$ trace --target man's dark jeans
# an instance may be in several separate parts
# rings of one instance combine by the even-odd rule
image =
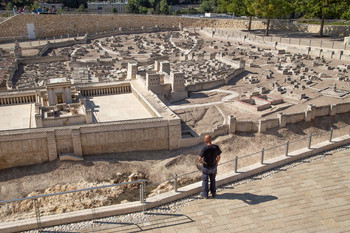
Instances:
[[[207,197],[209,192],[208,183],[209,178],[210,180],[210,191],[212,195],[214,194],[215,196],[216,192],[216,183],[215,179],[217,172],[217,167],[204,167],[203,165],[202,170],[202,176],[203,180],[202,185],[202,195],[206,197]]]

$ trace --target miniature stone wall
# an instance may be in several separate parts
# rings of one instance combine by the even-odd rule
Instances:
[[[286,124],[295,123],[299,122],[304,121],[305,117],[305,113],[303,112],[299,112],[301,113],[295,113],[289,114],[287,115],[286,113]]]
[[[31,133],[27,131],[24,135],[22,132],[10,134],[1,134],[0,139],[0,169],[27,165],[41,163],[49,161],[48,154],[48,146],[45,132]]]
[[[257,122],[249,121],[237,121],[236,126],[235,132],[258,132],[258,124]]]
[[[129,151],[148,150],[165,150],[170,149],[171,144],[169,141],[169,132],[181,127],[178,125],[170,126],[167,120],[150,120],[136,121],[130,122],[130,121],[101,124],[62,127],[38,129],[34,129],[10,131],[4,131],[0,133],[0,169],[40,163],[55,160],[60,153],[73,153],[77,155],[86,155],[123,152]],[[179,137],[175,139],[179,142]],[[171,131],[170,127],[174,127]]]
[[[324,106],[316,107],[316,116],[325,116],[330,115],[330,107],[331,106],[328,105]]]
[[[341,104],[336,104],[336,113],[343,113],[350,112],[350,103],[339,103]]]

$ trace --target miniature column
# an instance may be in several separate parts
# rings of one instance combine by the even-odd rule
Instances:
[[[228,116],[229,124],[229,131],[230,135],[231,133],[234,134],[236,129],[236,117],[231,115]]]
[[[330,107],[330,116],[335,116],[337,113],[337,107],[336,109],[337,105],[335,104],[331,104]]]
[[[57,149],[55,136],[55,132],[53,131],[50,131],[46,132],[46,133],[48,149],[48,153],[49,161],[52,161],[57,159]]]
[[[258,132],[261,133],[266,132],[266,123],[265,119],[259,119],[259,127]]]
[[[310,103],[307,107],[307,109],[305,111],[305,121],[307,121],[307,122],[312,120],[315,119],[316,111],[316,106],[315,106],[311,104]]]
[[[277,114],[279,122],[279,127],[281,128],[286,126],[286,115],[285,117],[284,113],[279,113]]]
[[[80,130],[78,129],[73,129],[72,132],[72,136],[73,146],[74,154],[80,156],[82,156],[82,147],[81,143]]]

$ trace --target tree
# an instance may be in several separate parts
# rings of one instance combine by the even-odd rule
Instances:
[[[86,12],[87,11],[82,3],[77,10],[74,12]]]
[[[251,28],[252,16],[256,15],[255,14],[255,10],[252,7],[252,2],[255,0],[218,0],[218,8],[219,12],[225,13],[229,13],[234,15],[243,16],[241,15],[248,16],[249,16],[249,20],[248,29],[250,32]]]
[[[269,34],[269,30],[271,17],[272,18],[284,16],[290,13],[292,9],[290,3],[285,0],[256,0],[252,2],[251,6],[254,11],[255,15],[265,18],[267,18],[267,24],[266,31],[265,35],[268,36]]]
[[[10,2],[6,5],[6,10],[12,10],[14,6],[14,4]]]
[[[150,2],[147,0],[129,0],[126,7],[126,12],[129,13],[141,13],[146,14],[148,12],[148,8],[150,8]]]
[[[245,8],[244,7],[245,12],[244,12],[246,16],[249,16],[249,18],[248,31],[251,31],[252,18],[255,14],[255,10],[253,6],[253,0],[244,0],[244,4]]]
[[[199,7],[198,11],[203,14],[203,13],[212,12],[213,12],[213,8],[212,3],[208,0],[204,0],[206,1],[203,1],[201,5]]]
[[[161,0],[160,3],[160,12],[163,14],[169,14],[169,7],[167,1],[168,0]]]
[[[300,0],[296,2],[296,9],[304,13],[307,18],[321,18],[321,22],[319,36],[323,36],[324,23],[326,18],[340,18],[341,16],[346,14],[346,12],[349,8],[349,1],[347,0]]]
[[[114,14],[119,12],[118,11],[116,8],[113,8],[112,10],[112,14],[113,12]]]

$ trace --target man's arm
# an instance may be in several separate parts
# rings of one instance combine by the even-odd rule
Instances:
[[[216,165],[217,167],[219,162],[221,158],[221,157],[219,154],[216,158]]]
[[[206,162],[204,162],[202,157],[200,156],[198,156],[199,163],[204,164],[206,164]]]

